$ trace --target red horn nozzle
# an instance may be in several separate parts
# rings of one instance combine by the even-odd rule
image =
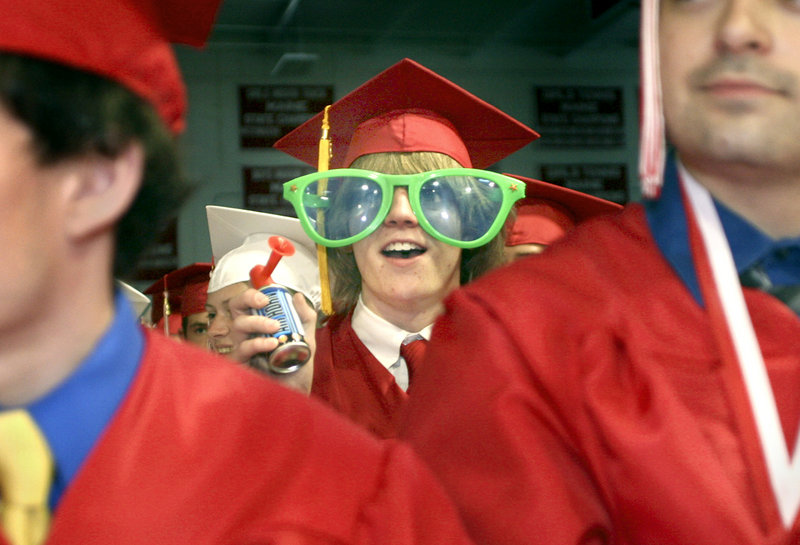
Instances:
[[[266,265],[256,265],[250,271],[250,278],[252,286],[257,289],[272,283],[271,275],[281,258],[285,256],[292,256],[295,252],[295,248],[291,241],[281,236],[271,236],[268,240],[270,247],[272,251]]]

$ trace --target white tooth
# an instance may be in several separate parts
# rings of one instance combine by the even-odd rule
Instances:
[[[408,242],[393,242],[385,247],[385,251],[401,251],[422,250],[423,248],[416,244]]]

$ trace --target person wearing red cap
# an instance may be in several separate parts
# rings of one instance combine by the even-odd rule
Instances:
[[[0,544],[201,544],[290,543],[366,544],[469,543],[452,505],[432,475],[407,446],[397,442],[380,442],[332,411],[220,357],[140,326],[123,293],[113,288],[115,267],[123,279],[140,248],[166,223],[184,194],[174,142],[184,122],[185,92],[169,41],[202,44],[214,18],[218,0],[0,0],[0,234],[5,258],[0,289]],[[24,447],[15,441],[29,437]]]
[[[209,318],[205,305],[211,264],[194,264],[200,267],[200,273],[186,279],[181,297],[180,310],[182,318],[181,325],[183,339],[190,343],[203,348],[209,348],[208,331]]]
[[[317,332],[311,393],[379,437],[395,437],[398,419],[406,402],[414,364],[403,348],[413,340],[427,339],[447,293],[503,262],[502,226],[515,201],[524,195],[519,181],[483,170],[539,136],[532,130],[439,75],[407,58],[377,75],[277,142],[275,147],[310,164],[317,165],[320,130],[327,115],[332,152],[329,170],[286,182],[284,195],[291,201],[309,237],[327,249],[332,287],[333,314]]]
[[[401,433],[429,463],[458,504],[472,537],[479,543],[576,543],[786,545],[800,542],[800,403],[800,308],[796,305],[800,272],[800,11],[797,3],[756,0],[646,0],[642,2],[642,175],[647,198],[620,213],[581,224],[537,258],[517,261],[454,293],[435,329],[427,357],[441,365],[425,367],[411,399]],[[675,152],[667,162],[660,194],[664,127]]]
[[[205,308],[207,288],[212,267],[211,263],[195,263],[170,272],[149,286],[144,292],[152,296],[151,319],[154,329],[174,338],[184,340],[203,348],[209,348],[208,331],[208,314]]]
[[[616,212],[623,207],[619,204],[568,188],[529,178],[511,174],[526,183],[526,197],[516,203],[514,221],[508,228],[505,244],[506,260],[510,262],[530,255],[539,254],[548,246],[564,236],[578,224],[592,217]]]

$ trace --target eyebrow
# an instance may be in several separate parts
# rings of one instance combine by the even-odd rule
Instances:
[[[220,302],[220,306],[223,310],[230,311],[230,307],[229,305],[230,301],[236,296],[233,296]],[[217,308],[213,305],[207,304],[205,305],[206,311],[213,310],[217,310]]]

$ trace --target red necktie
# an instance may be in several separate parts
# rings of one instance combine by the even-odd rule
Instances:
[[[421,367],[424,357],[428,342],[428,341],[422,338],[419,338],[410,342],[402,344],[400,348],[400,353],[406,362],[408,370],[409,380],[409,385],[415,372]]]

